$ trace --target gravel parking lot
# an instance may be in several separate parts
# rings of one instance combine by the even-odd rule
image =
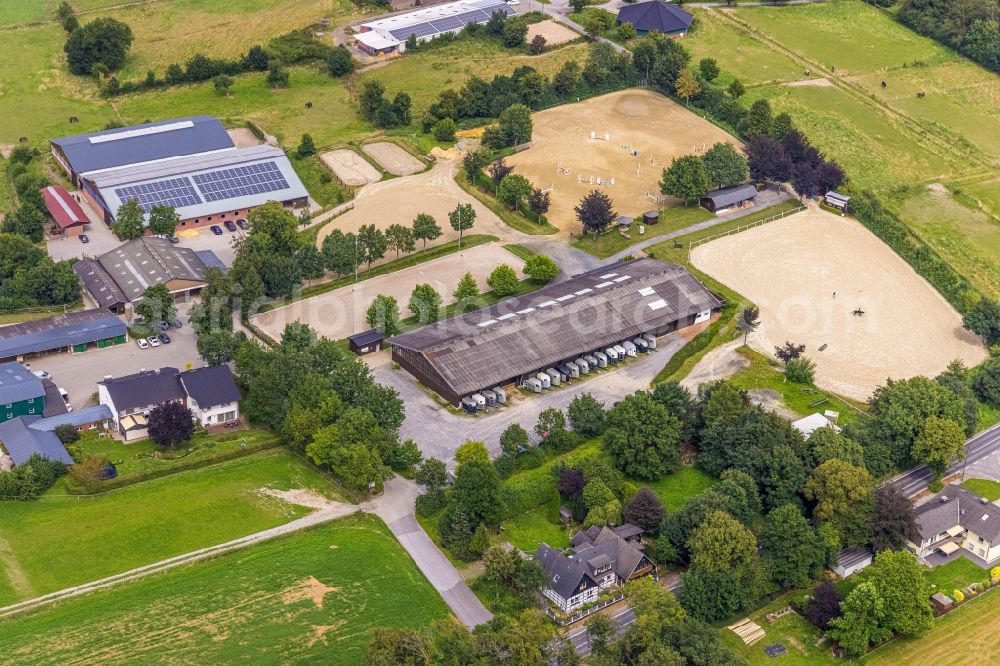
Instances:
[[[98,390],[96,384],[107,375],[122,376],[135,373],[143,369],[154,369],[169,366],[184,370],[189,362],[194,368],[204,365],[197,352],[196,337],[192,328],[188,325],[187,306],[178,307],[183,326],[179,329],[172,329],[167,332],[172,343],[154,348],[140,349],[132,338],[125,344],[103,349],[92,349],[88,352],[76,354],[62,353],[34,359],[30,364],[33,371],[44,370],[50,373],[54,382],[68,392],[72,408],[78,409],[95,403],[90,397]]]

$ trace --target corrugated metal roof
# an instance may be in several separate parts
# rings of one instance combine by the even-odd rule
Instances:
[[[80,173],[192,154],[235,147],[234,143],[219,120],[213,117],[202,115],[174,119],[53,139],[52,143],[61,148],[74,172]]]
[[[597,269],[522,297],[509,299],[490,307],[450,318],[392,338],[392,344],[421,354],[458,395],[466,394],[516,375],[628,339],[678,320],[721,306],[721,302],[682,267],[646,258]]]
[[[122,321],[105,309],[97,308],[29,321],[0,328],[0,358],[44,351],[126,335],[127,327]]]
[[[10,455],[15,465],[24,464],[32,455],[37,454],[52,460],[57,460],[66,464],[72,464],[73,460],[57,436],[52,431],[38,430],[29,427],[42,418],[38,416],[22,416],[0,424],[0,442]]]
[[[83,259],[73,264],[73,269],[89,294],[93,297],[99,306],[106,308],[122,305],[130,301],[125,295],[108,272],[100,264],[97,260],[89,259]]]
[[[716,190],[710,192],[702,199],[710,199],[714,204],[715,208],[722,208],[748,199],[755,198],[757,194],[756,188],[752,185],[744,184]]]
[[[107,420],[112,420],[113,416],[109,407],[101,404],[88,407],[75,411],[44,418],[29,424],[31,429],[46,431],[54,431],[58,426],[68,424],[76,427]]]
[[[90,222],[85,212],[73,197],[63,188],[59,186],[46,186],[42,191],[46,207],[49,213],[59,226],[64,229],[77,224]]]
[[[141,237],[129,241],[99,257],[97,261],[128,302],[141,298],[148,287],[177,279],[197,282],[204,281],[206,266],[194,250],[177,246],[163,238]]]
[[[11,361],[12,362],[0,363],[0,404],[14,403],[33,398],[38,398],[45,395],[45,391],[39,378],[32,374],[29,370],[19,363]]]

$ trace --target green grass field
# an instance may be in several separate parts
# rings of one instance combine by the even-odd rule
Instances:
[[[982,568],[964,557],[958,557],[957,559],[926,572],[926,577],[931,586],[932,591],[942,591],[950,596],[954,589],[962,589],[974,583],[978,583],[988,578],[988,571]]]
[[[961,483],[962,486],[984,498],[992,502],[1000,499],[1000,482],[986,479],[973,478],[969,478]]]
[[[685,466],[676,472],[654,482],[642,481],[630,479],[631,482],[640,487],[645,486],[654,491],[663,503],[665,509],[669,512],[677,511],[691,498],[706,490],[715,483],[716,479],[708,475],[699,468],[692,466]]]
[[[76,599],[0,624],[0,650],[11,663],[56,664],[75,663],[322,663],[349,665],[361,663],[371,630],[377,626],[425,628],[433,620],[448,617],[447,607],[381,521],[371,515],[357,515],[207,561]]]
[[[526,553],[533,554],[543,542],[554,548],[560,549],[570,546],[570,531],[566,526],[553,524],[548,519],[550,504],[546,504],[528,512],[504,521],[501,527],[501,539],[509,542]]]
[[[291,489],[303,487],[336,499],[335,489],[326,479],[286,451],[269,451],[210,467],[182,473],[127,487],[98,497],[59,496],[56,488],[35,502],[5,502],[0,517],[0,586],[0,605],[45,594],[286,523],[307,513],[308,509],[260,494],[259,488]]]
[[[639,236],[637,227],[633,232],[631,239],[624,237],[615,230],[611,230],[595,239],[591,236],[582,237],[572,244],[578,248],[600,258],[605,258],[625,249],[634,244],[647,239],[675,231],[697,223],[712,219],[714,215],[699,205],[671,207],[660,211],[659,224],[645,227],[646,234]]]

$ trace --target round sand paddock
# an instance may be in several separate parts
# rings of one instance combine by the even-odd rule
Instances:
[[[534,125],[531,148],[508,158],[507,162],[516,166],[516,172],[526,177],[543,190],[552,188],[549,221],[564,231],[578,228],[573,210],[581,198],[592,189],[598,189],[610,195],[619,214],[635,216],[647,211],[664,207],[649,197],[658,196],[662,170],[676,157],[701,152],[717,142],[730,142],[740,147],[739,141],[719,128],[659,94],[644,90],[631,89],[598,97],[576,104],[560,106],[533,114]],[[614,184],[600,185],[596,183],[612,179]],[[597,138],[590,139],[592,131]]]
[[[562,44],[571,41],[580,37],[579,34],[567,27],[552,20],[547,20],[529,25],[526,40],[529,44],[533,40],[535,36],[540,35],[544,37],[546,41],[546,46],[552,46]]]
[[[341,339],[369,328],[366,322],[366,312],[374,298],[380,294],[393,296],[398,301],[403,318],[410,316],[407,305],[413,286],[428,282],[442,295],[444,304],[455,302],[452,294],[460,278],[467,272],[472,272],[482,292],[489,290],[484,281],[496,266],[506,263],[519,272],[523,268],[524,262],[497,243],[490,243],[434,260],[390,274],[360,281],[356,284],[296,302],[287,306],[253,316],[251,321],[272,337],[278,340],[286,324],[299,320],[310,325],[320,335],[333,339]]]
[[[321,160],[346,186],[360,186],[380,180],[382,175],[379,171],[353,150],[345,149],[331,151],[321,154]]]
[[[371,157],[386,171],[395,175],[409,175],[424,169],[424,164],[412,155],[395,144],[387,142],[377,142],[363,145],[362,150]]]
[[[692,253],[692,264],[759,305],[761,327],[748,338],[752,347],[770,355],[786,341],[806,345],[806,355],[817,363],[816,383],[850,398],[865,400],[888,378],[900,379],[919,375],[934,376],[955,358],[970,366],[979,363],[988,355],[977,337],[962,328],[961,316],[924,280],[884,243],[855,221],[811,207],[804,212],[696,247]]]

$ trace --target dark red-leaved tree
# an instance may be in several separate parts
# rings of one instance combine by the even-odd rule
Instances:
[[[823,192],[834,190],[841,185],[845,178],[845,174],[842,168],[835,162],[831,160],[825,160],[816,168],[816,178],[818,187]]]
[[[607,230],[615,219],[617,214],[614,209],[611,199],[604,193],[597,190],[592,190],[584,196],[574,210],[579,221],[580,221],[583,234],[592,233],[595,237]]]
[[[824,581],[814,588],[812,596],[807,605],[805,613],[807,620],[815,626],[824,631],[828,628],[829,622],[833,619],[841,615],[840,605],[844,598],[830,581]]]
[[[148,431],[151,439],[158,445],[174,447],[183,442],[190,440],[194,429],[193,418],[191,410],[179,402],[169,402],[160,405],[151,410],[148,417]]]
[[[648,488],[644,487],[638,490],[625,506],[623,516],[625,521],[637,525],[647,532],[657,532],[665,514],[664,508],[658,496]]]
[[[584,485],[584,476],[582,471],[577,469],[568,469],[561,474],[558,483],[558,489],[560,493],[571,499],[576,499],[582,492]]]

